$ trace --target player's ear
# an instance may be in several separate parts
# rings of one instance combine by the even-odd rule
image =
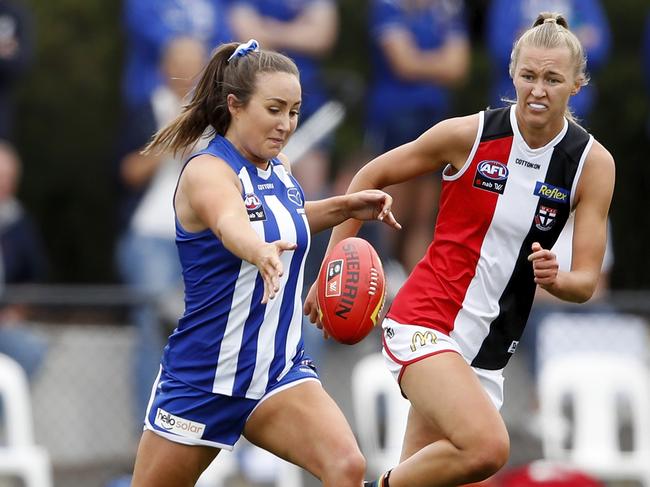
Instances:
[[[580,90],[582,86],[583,82],[582,84],[582,80],[581,76],[574,81],[574,85],[570,93],[572,97],[573,96],[576,95]]]
[[[238,114],[242,107],[241,103],[235,95],[231,93],[227,95],[227,103],[228,109],[232,117],[236,116],[236,114]]]

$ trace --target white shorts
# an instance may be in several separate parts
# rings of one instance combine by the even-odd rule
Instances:
[[[455,352],[462,356],[469,365],[471,361],[464,357],[459,346],[454,339],[437,330],[417,325],[401,324],[389,318],[385,318],[382,323],[383,333],[383,354],[388,368],[399,385],[403,372],[407,366],[428,357],[446,352]],[[495,370],[489,370],[472,367],[484,389],[497,409],[499,411],[503,403],[503,369]]]

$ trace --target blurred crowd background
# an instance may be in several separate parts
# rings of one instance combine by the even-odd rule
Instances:
[[[611,151],[617,163],[617,183],[610,216],[610,237],[599,292],[590,305],[568,308],[540,294],[521,348],[508,371],[504,414],[513,438],[512,468],[543,457],[537,394],[539,366],[548,358],[548,336],[566,342],[553,350],[582,346],[598,352],[604,342],[647,365],[647,319],[650,314],[650,260],[647,256],[650,213],[650,4],[637,0],[135,0],[92,2],[81,0],[0,0],[0,353],[14,358],[29,379],[36,442],[48,450],[56,487],[128,486],[120,477],[130,471],[149,390],[165,338],[182,312],[182,291],[174,241],[171,196],[181,162],[170,155],[142,156],[139,152],[152,134],[180,111],[184,96],[212,48],[224,41],[258,39],[264,47],[285,51],[299,63],[303,87],[302,132],[286,150],[294,160],[294,173],[311,199],[344,192],[355,171],[373,156],[412,139],[442,118],[473,113],[513,97],[506,71],[513,39],[542,11],[562,11],[586,48],[591,83],[571,104],[581,123]],[[399,234],[366,224],[361,233],[378,248],[388,276],[389,300],[430,242],[436,215],[439,180],[432,176],[389,190],[395,197],[395,211],[405,230]],[[350,373],[361,357],[381,350],[377,332],[352,348],[325,341],[309,326],[305,338],[320,366],[321,376],[354,425]],[[248,464],[266,465],[266,460],[242,455],[238,485],[266,485],[270,480]],[[305,281],[314,280],[329,235],[315,237]],[[557,249],[565,268],[570,263],[570,234]],[[545,320],[579,328],[541,334]],[[0,436],[0,460],[8,441]],[[595,329],[581,328],[597,321]]]

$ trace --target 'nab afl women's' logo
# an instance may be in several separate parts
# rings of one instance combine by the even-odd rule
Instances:
[[[264,209],[261,201],[258,196],[253,193],[247,193],[244,197],[244,201],[245,205],[250,221],[262,221],[266,220]]]
[[[332,261],[328,263],[327,274],[327,279],[325,295],[327,297],[333,297],[341,295],[341,287],[342,275],[343,259],[338,259]]]
[[[478,163],[473,185],[478,188],[499,194],[503,194],[509,173],[509,171],[506,165],[500,162],[491,160],[483,160]]]
[[[287,189],[287,195],[289,200],[296,205],[296,206],[301,207],[303,206],[303,202],[301,194],[299,189],[295,187],[291,187]]]

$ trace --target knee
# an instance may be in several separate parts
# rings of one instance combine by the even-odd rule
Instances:
[[[362,481],[365,474],[366,466],[366,460],[357,447],[348,451],[346,457],[338,459],[340,471],[345,473],[345,478]]]
[[[509,459],[510,447],[509,440],[507,436],[501,437],[494,437],[477,442],[477,447],[468,452],[467,461],[467,472],[471,482],[475,482],[483,480],[491,476],[501,469]]]
[[[357,447],[338,452],[330,457],[330,460],[323,470],[323,477],[324,485],[352,485],[357,486],[362,484],[366,468],[366,460]],[[327,478],[331,482],[326,482]]]

